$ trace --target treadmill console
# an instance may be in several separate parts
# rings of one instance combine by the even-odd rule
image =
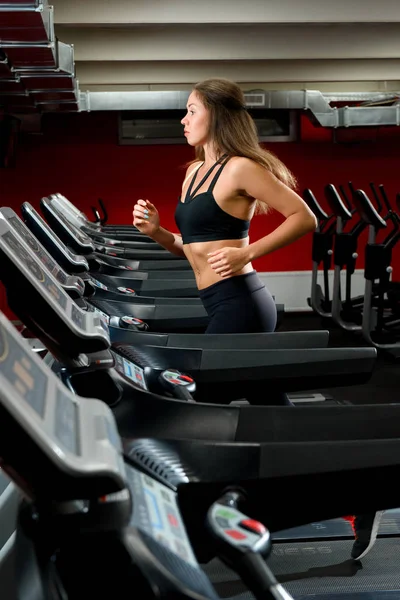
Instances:
[[[110,315],[109,315],[105,313],[97,307],[93,305],[89,305],[88,310],[88,312],[93,312],[99,315],[100,317],[108,327],[109,323],[110,325],[110,319],[111,319]]]
[[[63,205],[65,209],[77,218],[87,220],[86,215],[83,213],[71,202],[63,195],[59,193],[56,193],[52,195],[52,197],[57,198],[61,204],[62,205]]]
[[[144,390],[148,390],[146,383],[145,374],[143,368],[131,361],[120,355],[116,353],[112,352],[115,362],[115,368],[118,373],[127,379],[133,382]]]
[[[62,211],[63,214],[67,214],[67,218],[70,223],[79,230],[81,230],[81,227],[87,227],[88,220],[85,214],[80,212],[66,197],[59,193],[50,195],[51,200],[56,204],[57,209]],[[95,234],[96,229],[92,230]]]
[[[75,289],[78,296],[84,295],[84,284],[82,280],[76,277],[69,276],[52,258],[23,222],[11,208],[0,208],[0,217],[5,218],[11,227],[35,254],[43,265],[48,269],[53,277],[57,280],[60,285],[67,289]]]
[[[179,509],[175,489],[156,479],[140,459],[136,466],[134,456],[127,465],[123,461],[122,446],[113,414],[106,404],[96,399],[82,398],[71,393],[43,361],[30,351],[30,346],[0,311],[0,418],[2,425],[0,440],[0,455],[4,470],[24,491],[28,498],[47,501],[37,504],[39,511],[55,510],[57,503],[62,503],[52,531],[55,536],[61,518],[70,519],[69,515],[75,512],[79,517],[77,535],[87,522],[91,529],[108,530],[104,520],[123,530],[121,538],[131,557],[131,563],[139,566],[154,592],[154,597],[172,597],[196,600],[217,600],[217,596],[209,580],[196,561]],[[102,537],[98,536],[96,540],[101,552]],[[150,440],[153,447],[158,441]],[[147,455],[145,446],[141,454]],[[106,536],[103,543],[110,544]],[[132,568],[127,560],[127,569]]]
[[[193,566],[198,565],[191,547],[187,540],[183,522],[177,505],[175,492],[149,476],[134,469],[127,467],[127,474],[134,501],[135,509],[132,516],[131,524],[138,528],[146,534],[159,541]]]
[[[84,256],[75,254],[65,245],[41,216],[28,202],[24,202],[21,206],[21,212],[28,227],[33,233],[42,243],[47,248],[51,248],[50,252],[55,252],[57,256],[64,257],[69,265],[69,271],[75,272],[77,266],[80,271],[89,271],[89,265],[87,260]]]
[[[0,251],[3,255],[0,261],[0,270],[1,278],[8,289],[17,291],[21,287],[16,279],[17,277],[24,288],[27,284],[33,287],[43,300],[52,307],[59,321],[65,326],[74,339],[70,335],[69,343],[78,342],[81,346],[81,352],[94,352],[109,348],[110,342],[108,333],[105,329],[104,322],[96,314],[83,311],[78,307],[45,267],[40,264],[35,255],[31,254],[10,228],[6,221],[1,218],[0,223]],[[42,320],[44,325],[47,314],[35,314],[36,321]],[[34,301],[26,306],[27,312],[34,309]],[[56,332],[52,330],[51,334],[55,336]]]
[[[54,199],[51,196],[50,198],[41,198],[41,205],[46,214],[58,228],[58,231],[62,231],[68,238],[72,246],[80,248],[80,251],[87,253],[92,253],[95,251],[95,247],[91,239],[85,234],[72,225],[68,219],[62,214],[61,209],[57,205]]]
[[[171,597],[175,597],[174,588],[170,588],[172,581],[166,582],[163,573],[167,572],[168,579],[172,574],[173,582],[179,582],[179,598],[192,598],[217,600],[218,596],[204,572],[200,568],[195,557],[182,520],[178,506],[176,492],[149,476],[128,466],[127,473],[134,509],[131,521],[131,525],[138,531],[141,539],[152,555],[152,562],[146,561],[141,565],[143,570],[153,582],[156,588],[163,590],[166,584],[170,589]],[[131,530],[126,537],[129,546],[135,530]],[[138,544],[132,543],[133,556]],[[162,570],[158,569],[158,565],[162,565]]]
[[[62,206],[57,198],[53,196],[49,196],[48,198],[43,198],[42,201],[46,206],[46,207],[67,231],[70,236],[75,238],[75,241],[85,248],[90,248],[93,253],[95,249],[93,243],[93,242],[88,235],[72,224],[70,220],[64,215]]]
[[[0,439],[0,452],[5,470],[15,469],[27,487],[26,491],[32,496],[42,491],[48,499],[53,491],[56,499],[86,498],[88,493],[108,494],[124,489],[126,476],[120,440],[113,415],[105,403],[95,399],[83,400],[69,391],[49,368],[36,354],[31,352],[30,346],[0,311],[0,408],[2,427]],[[49,485],[50,480],[43,477],[47,470],[49,476],[58,473],[57,485]]]

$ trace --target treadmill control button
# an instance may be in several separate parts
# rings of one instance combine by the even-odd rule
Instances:
[[[224,518],[220,517],[216,517],[216,521],[221,528],[225,529],[229,528],[230,524],[228,520]]]
[[[124,316],[120,318],[119,319],[119,326],[122,328],[127,328],[127,330],[130,326],[133,330],[138,331],[147,331],[149,328],[148,324],[141,320],[134,317],[128,316]]]
[[[124,316],[120,319],[122,323],[129,325],[139,325],[143,323],[144,322],[139,319],[137,319],[133,317],[128,316]]]
[[[245,529],[253,533],[257,534],[261,536],[265,534],[266,533],[266,529],[263,524],[259,522],[252,519],[245,519],[240,522],[239,525],[242,529]]]
[[[120,287],[117,288],[118,291],[125,294],[131,294],[135,295],[135,290],[133,290],[133,289],[120,286]]]
[[[239,531],[234,529],[230,529],[232,530],[225,530],[225,534],[226,534],[233,539],[237,541],[241,541],[248,538],[247,537],[247,536]]]
[[[170,383],[177,385],[183,386],[187,386],[191,385],[194,381],[191,377],[184,375],[178,371],[172,370],[167,370],[163,371],[161,375],[163,379]]]
[[[193,383],[194,380],[190,377],[186,375],[180,374],[179,377],[179,379],[185,381],[189,383]]]
[[[223,517],[229,519],[236,519],[238,514],[236,510],[230,509],[223,507],[219,508],[218,507],[217,513],[216,513],[218,517]]]

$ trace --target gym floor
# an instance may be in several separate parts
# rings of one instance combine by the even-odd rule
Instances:
[[[375,369],[369,381],[365,384],[346,387],[337,387],[319,391],[330,395],[342,402],[349,402],[353,404],[359,404],[396,403],[400,401],[400,361],[396,362],[391,358],[382,354],[378,350],[378,357]],[[330,321],[323,319],[314,313],[304,312],[300,313],[285,313],[279,331],[317,330],[322,329],[329,330],[330,334],[329,347],[364,347],[369,346],[358,333],[347,332],[336,326]]]

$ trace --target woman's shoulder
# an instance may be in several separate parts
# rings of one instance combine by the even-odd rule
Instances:
[[[239,173],[260,168],[261,165],[256,161],[250,158],[245,157],[241,156],[232,156],[227,164],[231,163],[230,164],[230,170],[234,173]]]
[[[188,175],[194,170],[197,168],[199,168],[202,163],[202,161],[196,161],[198,160],[191,162],[186,169],[185,175],[187,176]]]

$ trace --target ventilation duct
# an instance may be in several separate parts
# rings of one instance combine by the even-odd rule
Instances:
[[[79,97],[78,83],[75,77],[74,46],[61,42],[56,38],[54,30],[53,7],[48,5],[48,0],[9,0],[0,4],[0,104],[8,113],[25,115],[53,111],[79,111],[78,101]]]
[[[330,105],[335,100],[342,102],[364,102],[373,103],[378,95],[374,93],[364,93],[336,95],[325,95],[319,91],[310,90],[276,91],[260,91],[254,92],[245,92],[246,103],[249,107],[275,110],[306,111],[318,125],[329,128],[400,125],[400,107],[399,103],[392,106],[346,106],[339,108]],[[92,111],[100,110],[104,111],[117,110],[121,111],[184,110],[190,92],[176,91],[139,91],[137,92],[85,92],[80,94],[79,110]],[[393,94],[379,94],[379,101],[394,97]]]
[[[56,68],[55,41],[53,11],[53,7],[47,5],[47,1],[38,2],[34,0],[30,2],[2,4],[0,8],[0,24],[1,38],[0,47],[6,54],[13,66],[17,68],[43,66],[50,68]]]

